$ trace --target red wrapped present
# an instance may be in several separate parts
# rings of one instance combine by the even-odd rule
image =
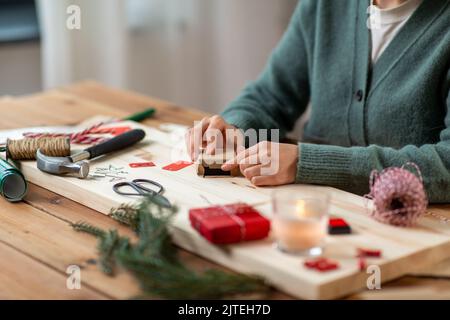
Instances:
[[[259,240],[267,237],[270,230],[270,220],[264,217],[252,207],[246,204],[235,204],[220,206],[215,206],[206,208],[190,209],[189,214],[191,224],[200,234],[212,243],[217,244],[227,244],[236,243],[244,241]]]

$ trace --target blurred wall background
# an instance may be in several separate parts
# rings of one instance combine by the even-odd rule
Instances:
[[[110,85],[127,88],[172,101],[178,104],[194,106],[212,112],[218,112],[237,95],[245,83],[256,78],[263,67],[271,51],[281,37],[298,0],[36,0],[41,32],[40,40],[23,47],[0,45],[0,94],[18,94],[67,84],[84,79],[94,79]],[[81,8],[81,30],[66,29],[67,6],[75,4]],[[14,74],[13,78],[6,76],[7,72]]]
[[[28,93],[40,90],[41,86],[41,59],[38,22],[36,11],[36,6],[34,0],[0,0],[0,95],[5,94],[11,95]]]

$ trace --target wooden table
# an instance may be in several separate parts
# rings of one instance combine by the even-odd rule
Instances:
[[[90,236],[73,231],[69,224],[80,220],[87,221],[104,228],[116,228],[125,233],[129,233],[128,229],[124,228],[106,216],[37,186],[31,184],[28,196],[23,203],[11,204],[0,198],[0,298],[7,299],[126,299],[139,293],[139,287],[131,276],[123,272],[112,278],[104,275],[93,262],[97,259],[96,240]],[[175,123],[189,125],[207,114],[191,108],[184,108],[159,100],[126,91],[114,89],[89,81],[39,94],[21,97],[0,97],[0,129],[47,125],[60,125],[75,124],[89,117],[99,114],[118,117],[125,116],[152,106],[157,109],[157,116],[144,122],[150,126],[156,126],[162,123]],[[378,291],[366,291],[353,295],[348,299],[450,299],[450,260],[439,265],[414,275],[407,276],[385,285]],[[66,288],[67,268],[71,265],[81,266],[81,290],[70,290]],[[216,268],[220,267],[192,254],[182,251],[182,257],[187,263],[200,270],[209,267]],[[290,299],[286,295],[276,292],[270,298],[277,299]],[[443,206],[441,210],[450,210],[450,206]]]

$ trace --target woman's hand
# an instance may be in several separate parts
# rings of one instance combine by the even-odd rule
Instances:
[[[298,145],[274,143],[275,142],[261,142],[256,145],[239,153],[235,158],[227,162],[222,166],[222,170],[229,171],[238,166],[245,177],[257,186],[274,186],[294,183],[296,178],[299,153]]]
[[[228,148],[232,148],[238,152],[245,148],[244,147],[243,135],[240,130],[234,126],[227,123],[222,117],[216,115],[211,117],[205,118],[198,122],[194,127],[190,128],[186,134],[186,139],[187,151],[193,161],[195,161],[200,153],[200,149],[206,148],[205,150],[206,154],[215,154],[217,150],[221,151],[218,153],[225,152]]]

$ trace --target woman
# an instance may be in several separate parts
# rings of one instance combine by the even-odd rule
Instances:
[[[368,192],[369,175],[372,170],[414,162],[421,168],[430,202],[450,202],[450,115],[447,111],[450,107],[450,0],[373,0],[373,5],[367,0],[300,0],[289,27],[278,47],[274,51],[266,68],[258,80],[248,86],[242,93],[221,115],[205,119],[188,132],[187,139],[188,148],[193,158],[198,151],[193,141],[195,131],[206,133],[211,130],[240,129],[280,129],[281,138],[293,128],[296,121],[305,111],[310,101],[312,106],[310,118],[304,130],[304,141],[296,145],[282,143],[277,146],[279,154],[268,153],[264,148],[277,142],[261,142],[240,153],[230,162],[223,165],[222,169],[227,170],[239,165],[245,177],[257,186],[265,186],[298,183],[328,185],[360,194]],[[262,169],[276,159],[280,159],[279,170],[273,174],[261,174]],[[257,154],[264,155],[270,161],[262,162],[246,161]]]

